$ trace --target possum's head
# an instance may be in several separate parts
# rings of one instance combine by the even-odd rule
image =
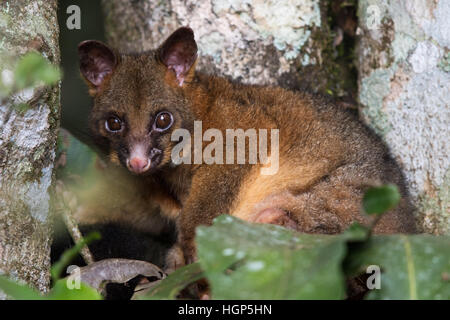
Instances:
[[[192,129],[193,116],[185,96],[185,90],[193,79],[197,52],[197,48],[192,30],[185,27],[177,30],[157,49],[137,55],[121,55],[100,42],[91,40],[80,43],[78,47],[81,73],[89,87],[89,93],[94,99],[94,105],[90,115],[90,130],[95,141],[114,163],[121,164],[136,174],[148,173],[171,162],[171,150],[178,141],[171,141],[171,133],[178,128]]]

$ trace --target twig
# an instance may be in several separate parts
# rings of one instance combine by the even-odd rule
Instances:
[[[65,200],[64,194],[66,191],[64,190],[65,188],[62,182],[58,181],[57,184],[57,192],[60,204],[62,205],[61,212],[65,225],[73,240],[75,244],[76,243],[83,241],[83,237],[80,231],[77,223],[73,216],[72,210]],[[95,261],[93,255],[86,244],[80,251],[80,253],[87,265],[94,263]]]

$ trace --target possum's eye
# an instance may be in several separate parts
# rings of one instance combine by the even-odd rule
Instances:
[[[117,132],[121,130],[122,128],[122,122],[118,117],[112,116],[105,121],[105,126],[108,131],[113,132]]]
[[[156,117],[154,125],[156,131],[164,131],[168,129],[172,126],[173,122],[173,117],[171,113],[167,112],[163,111],[165,112],[160,112]]]

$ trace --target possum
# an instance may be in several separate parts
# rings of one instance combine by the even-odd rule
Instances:
[[[188,27],[182,27],[169,36],[157,49],[137,54],[123,54],[98,41],[88,40],[79,44],[80,71],[87,83],[94,102],[89,121],[93,139],[104,151],[110,162],[124,168],[144,182],[141,186],[149,196],[157,196],[155,201],[180,203],[180,210],[160,210],[162,214],[175,222],[178,236],[177,243],[185,263],[191,263],[196,260],[195,230],[198,225],[210,225],[215,217],[221,214],[229,214],[250,222],[278,224],[305,233],[337,234],[354,222],[369,224],[372,218],[361,213],[361,204],[364,193],[370,186],[388,183],[397,184],[402,196],[399,206],[382,216],[374,229],[374,233],[404,233],[415,232],[413,209],[402,173],[386,147],[378,137],[352,114],[328,100],[306,92],[296,92],[273,86],[248,85],[225,78],[196,71],[197,49],[193,31]],[[254,141],[250,135],[255,132],[261,136],[261,132],[278,133],[266,138],[271,150],[256,149],[257,163],[252,163],[250,154]],[[245,132],[244,143],[230,143],[227,135],[231,130]],[[222,149],[233,154],[221,163],[219,156]],[[189,145],[199,133],[201,141],[200,148]],[[201,153],[212,155],[213,160],[200,157]]]

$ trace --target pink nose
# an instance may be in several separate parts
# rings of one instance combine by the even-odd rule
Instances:
[[[135,158],[130,159],[128,163],[128,168],[132,171],[139,174],[144,172],[148,169],[149,165],[149,160],[147,159],[142,158],[138,157],[133,157]]]

